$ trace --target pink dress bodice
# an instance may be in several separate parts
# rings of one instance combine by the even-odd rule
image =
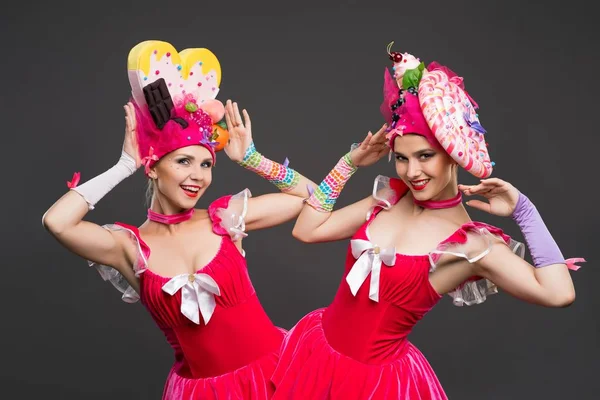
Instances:
[[[246,260],[228,235],[223,235],[218,253],[207,265],[199,269],[197,273],[207,274],[217,282],[221,295],[214,295],[216,305],[208,324],[200,317],[198,325],[181,313],[182,293],[181,289],[171,296],[162,289],[172,278],[162,277],[148,269],[140,275],[140,296],[142,304],[146,307],[173,347],[180,363],[179,374],[190,378],[202,378],[221,375],[239,368],[255,360],[268,353],[277,351],[282,339],[282,333],[270,320],[259,301],[248,274]],[[149,257],[150,250],[140,238],[143,247],[147,252]],[[137,228],[128,227],[138,234]]]
[[[270,377],[278,358],[278,354],[285,332],[272,323],[259,301],[249,276],[245,257],[234,241],[244,236],[244,219],[250,192],[246,190],[234,196],[225,196],[212,203],[208,210],[213,226],[213,232],[220,235],[220,246],[217,253],[209,263],[201,267],[193,274],[184,274],[172,277],[164,277],[150,270],[147,263],[151,253],[150,247],[145,243],[136,227],[120,223],[107,227],[116,230],[127,230],[138,247],[139,253],[135,269],[139,279],[139,297],[122,279],[102,266],[98,266],[100,273],[122,291],[124,300],[134,302],[139,298],[174,350],[175,361],[164,390],[163,399],[267,399],[272,396],[273,388]]]
[[[333,301],[323,314],[323,328],[329,342],[335,349],[352,358],[367,364],[380,363],[396,359],[405,346],[405,340],[415,324],[441,299],[429,282],[429,273],[430,265],[428,256],[408,256],[395,253],[395,262],[391,267],[382,263],[379,281],[379,298],[377,302],[369,298],[369,282],[362,284],[355,297],[346,283],[346,277],[357,260],[354,258],[351,247],[349,247],[342,282]],[[352,239],[370,240],[367,235],[367,228],[377,214],[376,210],[370,218],[356,233]],[[352,336],[347,334],[353,332]]]

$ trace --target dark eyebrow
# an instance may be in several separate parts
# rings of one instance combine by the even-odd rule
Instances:
[[[183,153],[179,154],[175,157],[179,157],[188,158],[191,162],[195,161],[196,159],[195,157],[189,154],[188,154]],[[201,161],[201,163],[212,162],[212,157],[207,157]]]
[[[428,149],[425,149],[415,152],[414,155],[420,155],[431,152],[436,152],[432,149],[430,148],[426,148]]]
[[[420,150],[414,153],[415,156],[418,156],[427,153],[431,152],[435,152],[436,151],[430,148],[428,148],[426,149]],[[395,155],[398,156],[406,158],[403,154],[398,152],[394,152]]]

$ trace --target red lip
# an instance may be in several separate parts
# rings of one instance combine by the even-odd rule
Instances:
[[[429,182],[429,180],[425,185],[417,187],[416,188],[413,184],[413,182],[410,182],[413,189],[417,191],[421,191],[425,189]]]
[[[183,191],[185,195],[191,198],[196,198],[199,194],[200,193],[200,188],[199,186],[191,185],[187,185],[185,186],[191,187],[198,188],[199,190],[198,192],[191,192],[187,190],[182,187],[182,191]]]

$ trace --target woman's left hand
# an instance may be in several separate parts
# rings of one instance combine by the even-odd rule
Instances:
[[[482,179],[480,183],[476,185],[465,185],[459,184],[458,188],[467,196],[477,195],[482,196],[488,200],[488,202],[477,200],[470,200],[466,202],[467,205],[494,215],[503,216],[510,216],[514,212],[519,196],[519,192],[512,184],[497,178],[491,178],[487,179]]]
[[[243,110],[243,120],[240,114],[237,103],[227,100],[225,108],[225,115],[227,127],[229,134],[229,141],[224,150],[228,157],[233,161],[238,162],[242,161],[248,148],[252,142],[251,123],[249,115],[246,110]]]

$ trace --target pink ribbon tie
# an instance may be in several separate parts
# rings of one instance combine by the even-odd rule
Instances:
[[[565,264],[567,265],[568,269],[575,271],[579,270],[582,267],[575,264],[578,263],[585,262],[587,261],[583,258],[572,258],[570,259],[565,260]]]
[[[154,154],[154,150],[153,147],[150,147],[148,156],[142,158],[141,162],[145,167],[145,171],[146,175],[148,175],[150,168],[150,163],[153,161],[158,161],[158,157]]]
[[[70,189],[76,188],[80,180],[80,172],[75,172],[71,181],[67,181],[67,187]]]

